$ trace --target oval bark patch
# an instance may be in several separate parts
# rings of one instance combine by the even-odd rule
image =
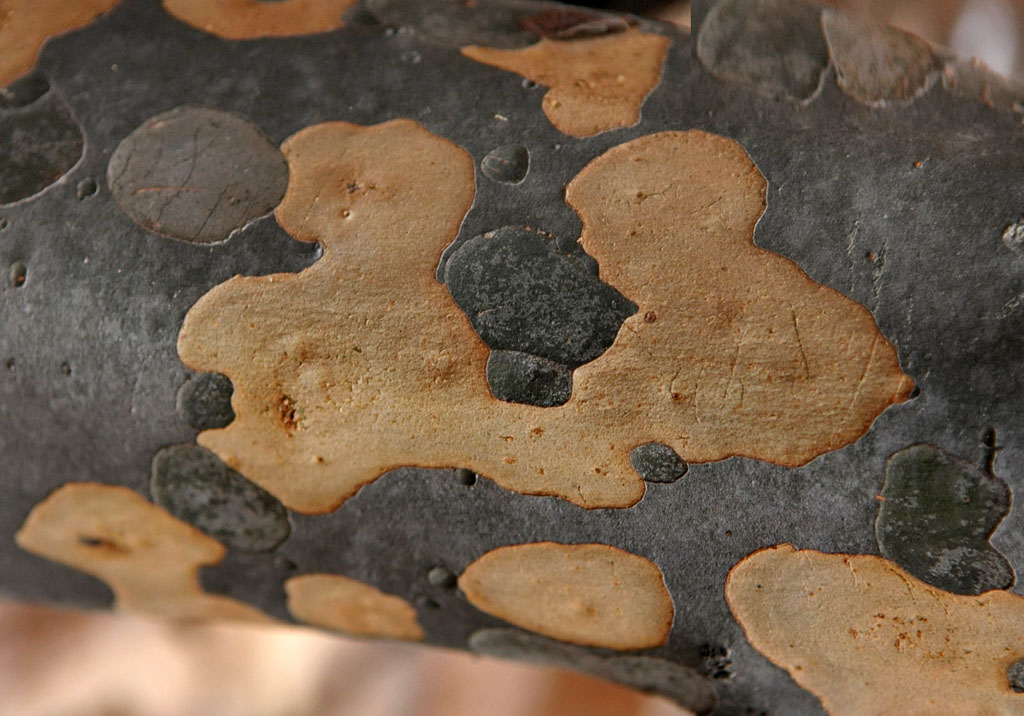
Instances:
[[[272,211],[284,195],[288,180],[288,166],[280,152],[259,129],[238,115],[210,108],[184,106],[156,116],[148,120],[119,144],[108,164],[108,184],[114,198],[123,211],[142,227],[169,237],[190,243],[205,244],[223,241],[235,230]]]
[[[400,597],[383,593],[372,586],[344,576],[331,574],[309,574],[287,580],[285,584],[289,610],[295,618],[306,623],[358,636],[390,638],[417,641],[423,639],[424,633],[417,619],[415,609]]]
[[[516,625],[558,640],[589,646],[626,650],[653,648],[667,642],[674,615],[674,607],[660,570],[649,560],[608,545],[598,544],[569,545],[544,542],[503,547],[490,551],[468,566],[459,579],[459,585],[471,603],[480,610]]]

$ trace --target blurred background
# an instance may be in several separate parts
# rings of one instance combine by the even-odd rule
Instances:
[[[466,653],[406,644],[345,639],[306,629],[235,624],[172,625],[121,614],[75,612],[35,606],[0,603],[0,713],[4,716],[679,716],[690,713],[662,699],[570,672],[478,657]]]
[[[1024,0],[816,0],[821,4],[861,13],[912,32],[936,44],[947,46],[961,54],[982,60],[998,73],[1024,80],[1024,54],[1021,50],[1022,31],[1024,27]],[[602,2],[582,2],[578,3],[656,17],[689,27],[690,3],[676,0],[606,0]]]
[[[378,642],[359,642],[301,629],[278,629],[228,624],[173,626],[122,615],[93,614],[0,602],[0,716],[338,716],[678,716],[686,712],[665,701],[569,672],[479,658],[464,653]],[[1024,26],[1024,0],[830,0],[827,4],[871,15],[982,61],[1005,75],[1024,80],[1021,37]],[[689,2],[657,0],[608,0],[589,4],[656,17],[689,26]]]

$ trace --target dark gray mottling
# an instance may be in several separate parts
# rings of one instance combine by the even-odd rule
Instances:
[[[687,463],[669,446],[659,443],[645,443],[634,448],[630,454],[630,461],[633,467],[646,482],[672,483],[684,476],[688,469]]]
[[[711,8],[699,30],[696,49],[698,58],[714,76],[724,81],[749,87],[768,96],[780,95],[796,100],[809,100],[817,90],[830,60],[820,26],[820,8],[786,0],[719,0]]]
[[[206,430],[225,427],[236,418],[231,405],[233,386],[231,380],[225,375],[218,373],[200,373],[191,376],[182,384],[177,393],[176,408],[181,419],[196,430]]]
[[[64,176],[82,158],[84,139],[81,128],[72,110],[58,90],[53,89],[43,76],[32,74],[13,83],[0,94],[0,205],[13,203],[38,194]]]
[[[142,227],[171,238],[201,244],[223,241],[234,231],[273,210],[283,197],[288,177],[287,163],[279,151],[256,126],[236,114],[206,107],[188,106],[177,108],[149,119],[120,143],[111,157],[107,173],[107,180],[114,198],[120,207]]]
[[[978,594],[993,589],[1006,589],[1014,583],[1014,572],[1006,558],[989,544],[989,538],[1010,508],[1010,490],[1005,482],[981,469],[929,445],[915,445],[893,455],[887,463],[876,525],[876,533],[881,554],[921,580],[945,590],[960,594]]]
[[[725,645],[708,643],[701,646],[699,651],[702,663],[699,672],[717,681],[729,679],[733,677],[733,666],[729,650]]]
[[[288,537],[290,527],[286,510],[277,499],[224,464],[216,455],[198,445],[183,444],[163,448],[154,455],[150,488],[154,502],[178,518],[189,523],[231,548],[261,552],[272,550]]]
[[[512,629],[483,629],[472,634],[468,641],[469,648],[478,654],[576,670],[628,685],[642,691],[655,692],[672,700],[700,716],[713,713],[718,701],[715,691],[708,680],[691,669],[676,663],[653,657],[626,655],[601,656],[582,648]]]

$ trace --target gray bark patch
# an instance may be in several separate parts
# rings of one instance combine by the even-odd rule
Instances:
[[[580,258],[560,250],[549,236],[538,231],[519,227],[505,227],[471,239],[460,246],[446,263],[446,283],[456,303],[466,314],[477,333],[491,349],[525,352],[573,367],[579,366],[601,355],[614,340],[622,321],[636,311],[636,306],[612,287],[600,281]]]
[[[235,414],[231,405],[233,386],[231,380],[225,375],[218,373],[201,373],[191,377],[179,388],[176,405],[179,416],[190,426],[199,430],[207,430],[225,427],[235,419]]]
[[[563,404],[571,393],[571,370],[598,357],[612,344],[623,321],[638,310],[634,304],[608,284],[603,283],[583,255],[561,249],[549,235],[529,228],[509,226],[484,234],[452,247],[443,269],[446,284],[454,300],[491,351],[508,353],[490,358],[487,371],[492,393],[501,399],[544,406]]]
[[[1001,479],[930,445],[916,445],[892,455],[887,464],[879,511],[876,521],[876,535],[881,554],[921,580],[950,592],[973,595],[994,589],[1006,589],[1014,583],[1014,572],[1005,557],[989,544],[989,538],[1009,510],[1011,490]]]
[[[870,105],[880,105],[887,102],[911,100],[927,89],[937,75],[938,63],[929,44],[920,38],[891,27],[870,24],[833,10],[825,10],[822,15],[822,25],[831,58],[836,68],[838,85],[846,94],[863,103]]]
[[[0,91],[0,205],[9,204],[34,196],[56,182],[75,166],[84,152],[84,138],[78,122],[62,97],[40,75],[29,75]]]
[[[490,179],[499,183],[516,184],[524,181],[529,169],[529,152],[526,147],[516,144],[502,145],[492,150],[481,160],[480,167],[483,174]]]
[[[572,392],[572,369],[564,365],[532,354],[510,351],[491,351],[486,368],[486,377],[490,391],[495,398],[508,402],[522,403],[545,407],[561,405],[568,401]]]
[[[289,536],[290,526],[286,510],[276,498],[229,467],[210,451],[194,444],[182,444],[160,449],[153,458],[150,487],[154,502],[179,519],[189,523],[229,547],[253,552],[273,550]]]
[[[688,469],[687,463],[669,446],[659,443],[648,443],[635,447],[630,454],[630,461],[634,469],[646,482],[665,483],[672,483],[684,476]]]
[[[661,659],[644,656],[618,656],[602,657],[584,648],[565,644],[546,638],[509,629],[482,629],[473,633],[468,640],[469,649],[478,654],[576,670],[604,679],[620,683],[642,691],[653,691],[672,700],[698,715],[710,714],[716,708],[718,701],[714,688],[708,680],[688,667]]]
[[[808,100],[817,90],[829,61],[828,52],[820,27],[820,8],[796,3],[786,0],[719,0],[707,14],[697,37],[696,53],[699,59],[712,75],[723,81],[743,85],[770,96],[782,95],[796,100]]]
[[[1007,676],[1011,690],[1017,693],[1024,693],[1024,659],[1020,659],[1009,666],[1007,670]]]
[[[142,227],[168,237],[192,243],[205,244],[223,241],[234,231],[272,211],[283,197],[288,181],[288,166],[282,154],[259,129],[238,115],[209,108],[187,106],[177,108],[149,119],[120,143],[108,164],[108,184],[115,200],[124,212]]]
[[[364,8],[386,24],[398,27],[408,27],[435,42],[456,47],[475,44],[504,48],[516,48],[535,43],[538,36],[524,25],[524,21],[544,10],[561,11],[565,6],[554,3],[535,2],[531,0],[501,0],[497,2],[472,3],[461,0],[446,0],[442,2],[424,2],[420,0],[365,0]]]

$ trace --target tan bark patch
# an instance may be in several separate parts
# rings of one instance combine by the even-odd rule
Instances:
[[[222,545],[126,488],[94,483],[72,483],[59,488],[33,508],[15,538],[18,545],[31,553],[71,567],[103,580],[113,590],[117,609],[182,620],[227,619],[271,622],[270,618],[258,610],[234,599],[205,593],[198,582],[198,567],[219,563],[225,554]]]
[[[0,83],[0,88],[5,86],[32,70],[41,47],[48,38],[86,25],[98,16],[114,7],[120,0],[0,0]]]
[[[1006,668],[1024,655],[1024,598],[997,590],[977,596],[956,595],[925,584],[879,556],[828,554],[783,545],[756,552],[732,568],[726,583],[726,600],[754,648],[788,671],[796,682],[816,695],[832,716],[899,713],[928,716],[1020,714],[1024,708],[1024,695],[1011,692]]]
[[[483,611],[519,626],[559,640],[583,645],[622,650],[654,648],[667,642],[674,615],[674,608],[660,569],[649,560],[608,545],[598,544],[569,545],[543,542],[502,547],[488,552],[467,567],[459,579],[459,585],[472,605]]]
[[[386,594],[367,584],[340,575],[326,574],[310,574],[289,579],[285,583],[289,611],[297,619],[306,623],[358,636],[377,637],[416,641],[423,640],[424,634],[413,607],[399,596]]]
[[[304,35],[333,31],[343,26],[342,17],[356,0],[280,0],[271,2],[260,0],[164,0],[164,7],[171,15],[192,26],[209,33],[231,40]]]
[[[543,111],[557,129],[574,137],[586,137],[610,130],[634,125],[638,122],[643,101],[659,82],[670,39],[660,35],[630,30],[622,33],[566,40],[544,39],[529,47],[510,50],[472,45],[462,48],[462,53],[473,60],[516,73],[549,88],[542,102]]]
[[[237,418],[225,428],[200,433],[199,442],[296,511],[327,513],[388,469],[406,465],[468,468],[520,493],[558,496],[584,507],[629,507],[641,498],[645,485],[629,464],[632,448],[652,441],[667,444],[689,463],[742,455],[793,467],[858,439],[887,405],[905,400],[912,386],[867,309],[808,278],[793,262],[753,245],[753,228],[764,206],[764,180],[737,142],[697,131],[659,133],[618,146],[591,162],[567,188],[566,197],[584,221],[583,245],[601,264],[602,277],[640,306],[605,354],[576,370],[573,398],[560,407],[543,408],[494,400],[484,378],[488,351],[434,274],[442,250],[453,240],[473,198],[473,161],[465,151],[407,119],[366,128],[339,122],[306,128],[284,143],[291,179],[276,219],[294,238],[323,243],[323,259],[299,274],[233,278],[211,290],[189,311],[178,339],[179,356],[191,369],[226,373],[236,388],[231,401]]]

